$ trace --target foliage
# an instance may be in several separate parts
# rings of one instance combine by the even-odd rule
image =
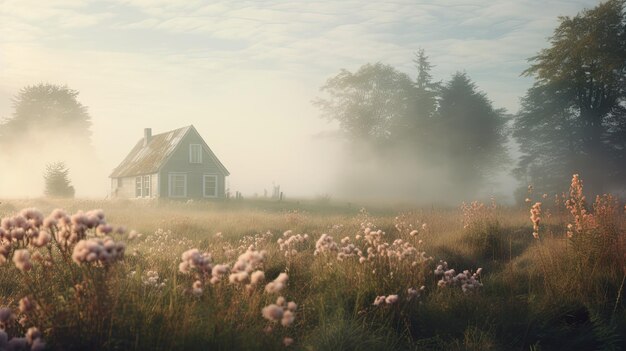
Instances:
[[[464,185],[455,191],[470,191],[483,186],[488,176],[501,169],[506,164],[507,156],[505,144],[507,140],[506,122],[504,110],[494,108],[485,93],[478,91],[476,86],[465,73],[457,72],[442,89],[438,117],[436,135],[440,136],[438,145],[442,157],[447,163],[453,183]]]
[[[391,66],[380,63],[363,65],[355,74],[343,69],[338,75],[329,79],[320,90],[329,96],[313,100],[326,119],[338,121],[356,155],[365,160],[378,162],[382,168],[427,169],[438,175],[438,179],[421,179],[426,183],[440,181],[442,173],[450,183],[459,185],[454,191],[464,198],[473,196],[486,185],[486,177],[501,169],[508,159],[505,144],[508,137],[504,110],[494,108],[485,93],[481,92],[465,73],[456,73],[446,85],[433,81],[431,73],[432,66],[424,51],[419,50],[414,61],[418,73],[415,81]]]
[[[366,64],[354,73],[342,69],[338,75],[329,79],[321,90],[329,95],[328,99],[317,98],[313,103],[320,108],[325,118],[338,121],[341,127],[350,137],[361,141],[372,140],[377,144],[383,144],[391,139],[396,131],[398,121],[405,119],[411,110],[412,82],[407,75],[398,71],[391,66],[380,63]]]
[[[426,350],[509,349],[569,349],[582,345],[589,349],[622,349],[625,345],[626,316],[624,301],[624,251],[625,225],[622,203],[608,196],[589,206],[582,197],[582,181],[577,180],[561,212],[545,203],[530,223],[528,210],[473,203],[458,209],[413,208],[396,215],[398,208],[379,209],[372,213],[342,208],[334,202],[321,207],[315,200],[283,203],[252,201],[218,204],[145,203],[73,200],[40,200],[35,203],[51,210],[59,205],[74,209],[74,216],[59,210],[46,219],[32,208],[15,213],[15,209],[34,205],[33,199],[0,204],[0,211],[5,217],[0,223],[0,256],[6,260],[0,267],[0,307],[9,307],[14,313],[9,336],[17,339],[35,325],[51,349],[187,349],[285,349],[284,343],[292,342],[295,349],[422,349]],[[89,255],[106,252],[100,248],[126,242],[125,255]],[[117,234],[110,220],[145,233]],[[107,222],[102,211],[78,212],[82,206],[106,208]],[[35,308],[25,309],[22,313],[19,301],[26,296]],[[572,224],[573,236],[567,240],[568,224]],[[539,239],[532,238],[536,221]],[[300,213],[306,210],[295,222],[291,213]],[[577,226],[576,215],[585,220]]]
[[[592,191],[600,194],[614,187],[623,186],[626,178],[626,162],[624,150],[626,146],[626,90],[624,84],[626,77],[626,19],[623,0],[609,0],[590,10],[585,10],[573,17],[560,17],[560,24],[555,30],[550,42],[551,46],[529,60],[533,63],[523,74],[535,77],[536,81],[522,100],[522,107],[515,122],[514,133],[523,154],[515,174],[527,183],[540,184],[543,192],[561,190],[557,185],[559,180],[574,172],[584,174]]]
[[[86,107],[77,100],[79,92],[71,89],[66,86],[62,86],[46,83],[23,87],[13,99],[14,112],[11,117],[0,123],[0,142],[7,146],[26,143],[25,137],[36,131],[43,131],[47,135],[53,134],[56,138],[69,137],[74,141],[89,144],[91,133],[89,129],[91,125],[90,117]]]
[[[46,165],[46,170],[44,175],[45,183],[45,195],[50,197],[73,198],[75,193],[74,187],[70,184],[69,175],[69,170],[63,162],[54,162]]]

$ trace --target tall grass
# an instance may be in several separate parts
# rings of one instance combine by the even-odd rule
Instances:
[[[476,202],[454,209],[379,209],[371,213],[351,207],[315,202],[160,203],[91,201],[3,201],[0,208],[2,234],[0,258],[0,348],[43,349],[75,350],[94,349],[117,350],[296,349],[319,350],[407,349],[422,350],[518,350],[622,349],[626,347],[626,312],[624,298],[626,226],[623,205],[610,195],[599,196],[591,206],[584,199],[581,179],[574,177],[570,193],[554,204],[547,204],[547,195],[529,202],[529,208],[511,208]],[[79,212],[92,207],[102,211]]]

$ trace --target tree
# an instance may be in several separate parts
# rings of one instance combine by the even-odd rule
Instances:
[[[434,134],[439,136],[438,153],[445,164],[445,168],[449,170],[452,184],[458,184],[462,189],[454,189],[466,196],[474,195],[480,188],[486,184],[487,176],[502,168],[508,158],[505,145],[507,138],[505,113],[503,109],[495,109],[485,93],[478,91],[476,86],[465,73],[458,72],[452,76],[451,80],[441,89],[441,98],[438,113],[437,127]]]
[[[423,49],[419,49],[413,62],[414,62],[418,72],[415,84],[416,88],[416,94],[417,98],[416,102],[418,113],[421,119],[429,119],[433,117],[437,108],[437,99],[441,86],[441,82],[434,82],[431,73],[432,66],[429,61]]]
[[[414,63],[417,70],[417,76],[414,85],[414,107],[404,130],[406,135],[404,137],[412,142],[411,144],[416,148],[415,152],[420,155],[423,160],[430,159],[435,155],[433,148],[438,137],[432,133],[436,122],[436,114],[438,107],[438,102],[441,86],[441,82],[434,82],[431,73],[432,66],[427,57],[424,50],[420,49],[415,55]]]
[[[70,185],[69,174],[69,170],[63,162],[55,162],[46,165],[46,170],[44,175],[45,183],[45,195],[49,197],[73,198],[75,193],[74,187]]]
[[[551,46],[529,60],[533,64],[522,74],[535,77],[535,83],[522,100],[522,106],[516,118],[513,134],[523,153],[515,173],[522,181],[530,183],[543,192],[565,190],[556,186],[575,173],[581,173],[586,181],[586,186],[597,194],[618,186],[624,187],[626,176],[626,17],[624,11],[624,0],[609,0],[590,10],[585,10],[573,17],[562,17],[550,41]]]
[[[343,68],[338,75],[329,79],[320,90],[328,94],[328,98],[317,98],[312,102],[320,108],[325,118],[338,121],[342,130],[352,139],[373,142],[378,145],[382,145],[392,140],[402,122],[410,112],[412,105],[413,85],[411,79],[405,74],[398,71],[391,66],[380,63],[366,64],[353,74]]]
[[[44,83],[36,85],[28,86],[20,90],[13,100],[14,111],[12,117],[0,124],[1,143],[6,147],[11,146],[18,148],[24,143],[30,143],[30,140],[23,140],[35,134],[61,138],[70,137],[72,141],[84,144],[89,144],[91,135],[90,129],[91,123],[87,108],[77,100],[78,91],[62,86]],[[38,140],[44,144],[47,140]]]

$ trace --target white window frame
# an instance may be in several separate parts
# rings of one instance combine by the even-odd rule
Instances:
[[[176,198],[186,198],[187,196],[187,173],[175,172],[171,172],[173,173],[168,173],[168,193],[169,197]],[[173,181],[175,176],[183,176],[184,182],[184,195],[182,196],[173,194]]]
[[[136,176],[135,179],[135,197],[138,198],[139,198],[143,196],[143,176]]]
[[[150,198],[152,190],[151,181],[152,180],[151,175],[140,175],[135,177],[135,198]]]
[[[218,197],[218,175],[216,174],[204,174],[202,180],[203,196],[206,198],[214,198]],[[207,194],[206,183],[206,178],[207,178],[210,177],[214,178],[215,182],[215,189],[214,194]]]
[[[142,193],[143,197],[151,197],[151,175],[144,175],[143,178],[143,187]]]
[[[200,144],[190,144],[189,147],[189,162],[192,163],[197,164],[201,164],[202,162],[202,145]],[[194,150],[196,151],[194,156]]]

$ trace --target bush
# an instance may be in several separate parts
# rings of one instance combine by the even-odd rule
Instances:
[[[45,195],[49,197],[68,198],[73,198],[75,193],[74,187],[70,185],[69,174],[69,170],[63,162],[54,162],[46,165],[46,170],[44,175],[45,183]]]

